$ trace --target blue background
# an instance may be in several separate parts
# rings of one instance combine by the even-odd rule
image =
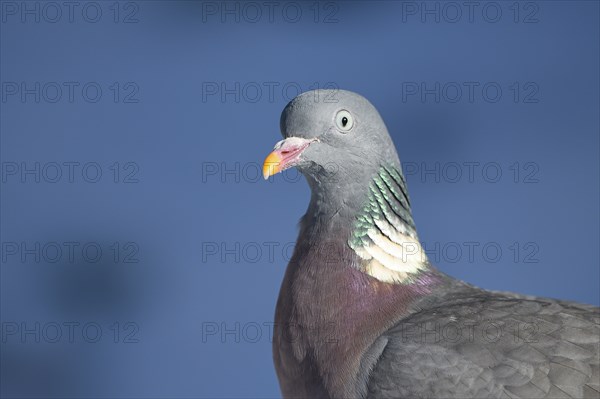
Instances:
[[[471,21],[464,6],[461,17],[443,3],[426,3],[440,14],[421,14],[421,2],[357,2],[321,3],[307,3],[295,3],[303,13],[295,23],[295,8],[279,2],[271,19],[264,5],[258,22],[255,9],[243,9],[241,4],[145,1],[118,4],[117,23],[113,2],[97,2],[102,14],[97,23],[87,21],[77,7],[70,22],[65,8],[61,18],[38,2],[25,3],[40,14],[20,14],[21,2],[1,2],[1,152],[3,176],[1,190],[1,317],[3,325],[1,384],[3,395],[75,397],[279,397],[268,334],[281,279],[310,193],[305,182],[293,171],[264,182],[258,175],[258,166],[279,138],[279,114],[299,88],[337,87],[359,92],[371,100],[385,119],[405,166],[417,227],[434,263],[449,274],[483,287],[599,304],[599,3],[595,1],[545,1],[522,3],[500,2],[476,8]],[[53,264],[51,253],[41,254],[39,263],[21,249],[56,243],[64,248],[65,242],[79,242],[72,262],[65,253]],[[55,184],[51,163],[80,162],[70,183],[65,170]],[[98,183],[86,182],[81,165],[95,161],[103,173]],[[81,247],[88,242],[103,249],[98,262],[83,258]],[[72,100],[65,89],[59,96],[47,82],[77,82]],[[434,88],[439,81],[439,102],[434,95],[408,94],[416,87]],[[94,330],[83,336],[81,327],[96,322],[103,335],[93,344]],[[22,161],[28,169],[40,165],[40,182],[32,175],[20,176]],[[93,90],[82,95],[81,88],[91,81],[103,91],[96,103]],[[23,81],[29,89],[40,83],[38,103],[33,93],[20,98]],[[63,323],[80,322],[70,343]],[[464,162],[479,162],[471,182]],[[478,83],[471,102],[463,82]],[[61,326],[62,337],[52,344],[54,322]],[[493,90],[482,93],[484,84],[503,90],[497,102]],[[469,242],[477,242],[472,259],[465,249]],[[438,162],[439,173],[421,175],[423,168],[434,169]],[[224,7],[240,12],[220,15]],[[23,326],[35,332],[21,335]],[[85,16],[94,20],[94,7]],[[460,98],[452,89],[463,87]],[[93,180],[94,168],[85,177]]]

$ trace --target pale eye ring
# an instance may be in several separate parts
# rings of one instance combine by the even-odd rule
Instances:
[[[351,130],[354,124],[354,120],[351,114],[346,110],[341,110],[336,113],[335,119],[335,123],[337,128],[342,132],[346,132]]]

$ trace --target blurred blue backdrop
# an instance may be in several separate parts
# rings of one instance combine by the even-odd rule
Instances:
[[[279,391],[271,360],[270,328],[279,287],[310,193],[304,180],[293,170],[265,182],[260,178],[259,165],[279,137],[279,114],[286,103],[300,91],[331,86],[356,91],[370,99],[385,119],[404,164],[418,229],[433,262],[443,271],[483,287],[599,304],[599,3],[595,1],[479,2],[278,2],[268,3],[165,1],[49,3],[1,1],[1,243],[1,390],[7,396],[76,397],[279,397]]]

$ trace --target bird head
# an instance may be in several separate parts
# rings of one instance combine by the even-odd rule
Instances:
[[[331,184],[338,185],[346,180],[355,182],[363,177],[370,180],[383,161],[399,167],[399,162],[394,145],[383,121],[376,109],[367,99],[353,92],[342,90],[316,90],[303,93],[291,101],[282,112],[280,126],[284,140],[279,141],[265,160],[263,167],[264,179],[294,166],[308,179],[309,183],[317,183],[321,186]]]

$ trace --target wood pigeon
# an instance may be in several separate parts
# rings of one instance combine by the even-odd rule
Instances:
[[[263,170],[265,178],[294,166],[305,176],[311,189],[311,197],[307,212],[301,219],[298,239],[282,283],[276,309],[273,342],[274,361],[283,397],[291,398],[600,398],[600,309],[589,305],[480,289],[444,274],[431,265],[419,240],[411,212],[411,204],[397,152],[382,119],[372,104],[360,95],[347,91],[316,90],[303,93],[291,101],[283,111],[280,123],[283,138],[266,158]]]

